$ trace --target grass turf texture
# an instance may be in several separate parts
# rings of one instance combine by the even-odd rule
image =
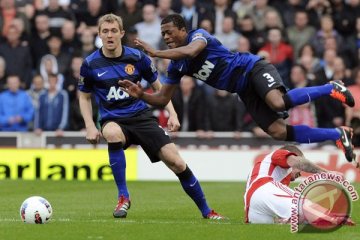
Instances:
[[[227,183],[203,182],[202,186],[210,206],[230,219],[226,221],[218,221],[202,219],[200,213],[192,202],[182,190],[179,182],[129,182],[128,186],[131,193],[132,205],[126,219],[113,219],[112,212],[116,203],[116,190],[114,182],[41,181],[2,181],[0,183],[0,240],[52,240],[58,239],[65,240],[95,239],[99,240],[116,239],[154,239],[158,240],[167,239],[256,239],[260,240],[275,239],[300,239],[353,240],[360,239],[360,227],[343,227],[333,233],[301,234],[291,234],[289,225],[247,225],[243,223],[243,195],[245,183]],[[26,224],[20,221],[19,210],[22,201],[32,195],[44,196],[52,205],[54,212],[50,223],[43,225]],[[360,201],[353,203],[353,219],[359,223]],[[360,184],[355,185],[360,193]]]

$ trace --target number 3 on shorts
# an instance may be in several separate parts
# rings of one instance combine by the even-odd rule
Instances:
[[[275,83],[275,79],[268,73],[264,73],[262,76],[266,78],[268,82],[268,86],[269,88],[272,87]]]

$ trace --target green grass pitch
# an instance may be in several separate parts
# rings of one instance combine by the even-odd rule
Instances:
[[[211,182],[203,182],[202,186],[210,206],[223,215],[227,216],[230,220],[218,222],[202,219],[200,213],[192,202],[183,191],[178,182],[129,182],[128,186],[131,193],[132,205],[126,219],[114,219],[111,214],[116,202],[116,188],[114,182],[42,181],[10,181],[0,180],[0,240],[78,240],[137,239],[171,240],[182,239],[253,239],[257,240],[278,239],[293,239],[360,240],[360,227],[343,227],[333,233],[301,234],[291,234],[289,225],[247,225],[243,223],[243,195],[245,183]],[[20,221],[19,210],[22,201],[32,195],[40,195],[49,200],[54,210],[53,217],[49,224],[42,225],[26,224]],[[353,203],[353,218],[356,222],[360,222],[360,201]],[[360,193],[360,184],[355,185]]]

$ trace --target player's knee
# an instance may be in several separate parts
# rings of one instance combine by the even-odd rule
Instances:
[[[107,142],[122,142],[124,143],[125,138],[119,126],[107,126],[103,129],[102,133],[104,138],[105,138]]]
[[[275,99],[274,99],[268,103],[272,110],[280,112],[280,111],[284,111],[285,110],[285,106],[284,102],[282,98],[277,98]]]
[[[284,126],[277,125],[275,126],[270,126],[267,131],[267,132],[270,136],[276,140],[285,140],[287,135],[286,134],[286,127]]]
[[[265,100],[267,104],[272,110],[280,112],[285,110],[285,103],[282,96],[283,96],[283,93],[280,91],[276,89],[269,92],[266,96]]]

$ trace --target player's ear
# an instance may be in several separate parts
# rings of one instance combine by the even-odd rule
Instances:
[[[122,30],[120,32],[120,38],[123,38],[125,34],[125,32],[126,31]]]

